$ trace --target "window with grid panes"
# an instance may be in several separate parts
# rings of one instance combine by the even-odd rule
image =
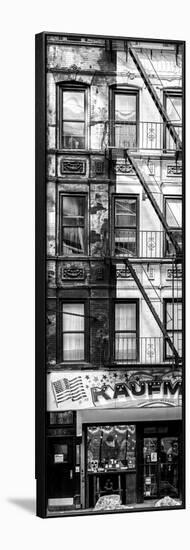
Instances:
[[[137,198],[133,197],[118,197],[120,196],[114,198],[114,217],[115,221],[114,236],[114,251],[115,255],[124,255],[133,257],[137,255]]]
[[[87,245],[87,216],[86,218],[87,209],[86,211],[87,197],[84,195],[74,195],[76,194],[65,195],[61,194],[61,234],[60,238],[61,242],[61,254],[70,256],[75,255],[82,255],[86,253]]]
[[[168,227],[172,230],[172,234],[180,250],[182,250],[182,197],[166,197],[165,200],[165,210],[166,220]],[[174,247],[170,240],[166,234],[165,252],[167,257],[175,254]]]
[[[62,361],[83,361],[85,358],[85,325],[84,318],[85,312],[84,307],[84,303],[63,303],[62,308]]]
[[[164,91],[164,105],[167,113],[178,135],[180,140],[182,140],[182,96],[181,92],[175,91],[171,91],[167,90],[169,91]],[[166,150],[172,150],[176,149],[176,145],[168,129],[164,129],[164,138]]]
[[[138,129],[137,125],[138,121],[138,92],[126,91],[123,90],[113,91],[113,108],[112,110],[113,114],[112,133],[112,144],[119,148],[136,148],[138,135],[137,134]]]
[[[175,300],[169,299],[164,301],[164,305],[165,309],[164,313],[165,323],[165,327],[180,357],[182,356],[182,300]],[[172,357],[173,353],[169,345],[166,342],[166,348],[165,353],[166,359]]]
[[[68,149],[85,149],[87,146],[87,132],[86,117],[87,105],[86,107],[87,100],[86,96],[87,90],[83,88],[77,87],[64,87],[60,89],[60,147]]]
[[[115,303],[115,338],[114,336],[115,344],[115,360],[119,362],[125,362],[136,361],[138,358],[138,334],[137,330],[138,326],[138,311],[137,302],[128,301],[130,302],[119,302]]]

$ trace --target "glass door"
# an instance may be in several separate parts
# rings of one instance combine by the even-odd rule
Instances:
[[[179,498],[179,446],[177,437],[164,437],[160,439],[160,498],[168,495],[173,498]]]
[[[158,478],[158,437],[148,437],[144,439],[143,453],[144,457],[144,498],[157,498],[158,494],[158,485],[159,487]]]
[[[178,437],[170,437],[154,436],[150,437],[144,437],[143,454],[144,461],[143,465],[144,485],[144,499],[154,499],[161,498],[165,496],[168,496],[172,498],[179,498],[179,456],[178,447],[179,449]]]

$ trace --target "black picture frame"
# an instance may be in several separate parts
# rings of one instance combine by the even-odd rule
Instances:
[[[47,60],[46,47],[47,37],[67,36],[76,40],[81,37],[106,40],[108,51],[110,49],[112,60],[115,54],[111,49],[112,40],[124,40],[125,45],[131,41],[172,44],[179,45],[183,50],[182,85],[182,106],[183,120],[182,139],[183,143],[182,156],[182,170],[183,222],[182,226],[183,244],[183,252],[182,263],[183,267],[182,284],[183,322],[182,320],[183,343],[182,390],[182,441],[181,450],[182,478],[181,483],[183,498],[182,504],[178,507],[173,507],[172,511],[180,508],[184,509],[186,505],[185,472],[186,465],[185,454],[186,421],[185,410],[185,315],[185,245],[186,241],[185,226],[185,107],[185,62],[186,43],[182,40],[136,38],[131,37],[62,33],[44,32],[35,35],[35,56],[36,62],[35,85],[35,102],[36,110],[35,125],[36,129],[35,136],[35,183],[36,207],[35,230],[36,239],[35,243],[36,257],[35,280],[35,307],[36,311],[35,322],[35,336],[36,342],[35,363],[35,474],[37,491],[36,496],[36,514],[42,518],[52,517],[47,515],[47,443],[46,439],[47,425],[46,356],[46,301],[47,297],[46,274],[46,239],[47,225],[46,202],[46,144],[46,110],[47,106],[46,93]],[[99,511],[76,510],[74,515],[80,515],[99,514]],[[126,510],[108,510],[100,513],[126,513]],[[69,509],[62,516],[73,516]],[[138,512],[140,509],[129,509],[127,513]],[[156,511],[156,508],[146,507],[146,511]],[[163,506],[161,510],[171,509],[172,508]],[[59,511],[52,516],[60,516]]]

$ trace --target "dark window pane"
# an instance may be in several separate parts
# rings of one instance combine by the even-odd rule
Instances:
[[[176,349],[177,350],[180,357],[182,356],[182,333],[179,332],[173,333],[170,332],[168,333],[172,341],[173,342]],[[166,344],[166,356],[169,357],[173,356],[173,352],[170,347],[169,344]]]
[[[180,250],[182,251],[182,231],[178,230],[179,231],[172,231],[172,234],[175,240],[175,241],[178,245]],[[168,236],[166,236],[166,255],[173,255],[175,254],[175,250],[173,245],[170,240]]]
[[[118,121],[125,121],[127,122],[136,121],[136,95],[122,94],[115,94],[115,120]]]
[[[85,220],[84,216],[85,212],[85,198],[77,196],[64,196],[62,199],[62,214],[63,212],[62,221],[63,226],[62,233],[62,252],[65,254],[78,254],[84,253],[84,231]]]
[[[85,136],[84,138],[85,131],[85,127],[84,123],[80,122],[64,122],[63,125],[63,146],[66,148],[77,149],[81,149],[85,148]]]
[[[79,218],[84,217],[85,209],[85,201],[84,197],[74,196],[64,196],[63,199],[63,217],[66,218],[66,217],[71,218],[75,217],[79,219]]]
[[[73,411],[66,411],[62,412],[50,412],[49,415],[49,421],[50,425],[56,425],[54,424],[62,425],[73,424]]]
[[[116,199],[115,202],[115,222],[117,227],[125,227],[136,226],[136,209],[137,205],[136,203],[136,199]]]
[[[63,230],[63,242],[62,240],[63,253],[67,255],[76,254],[84,254],[84,228],[80,227],[64,227]]]
[[[64,91],[63,94],[63,120],[84,120],[84,92],[74,91]]]
[[[126,254],[124,255],[132,256],[136,255],[136,231],[126,230],[120,230],[116,229],[115,232],[115,254],[117,255],[121,255]]]
[[[79,216],[73,217],[74,218],[67,216],[69,217],[65,217],[63,222],[64,224],[64,226],[77,227],[84,227],[84,218],[83,216]]]

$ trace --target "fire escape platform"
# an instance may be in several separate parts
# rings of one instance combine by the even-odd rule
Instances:
[[[174,264],[172,263],[178,264],[182,264],[182,257],[170,257],[166,258],[162,257],[157,258],[145,257],[140,257],[142,258],[136,257],[136,258],[128,256],[118,256],[120,257],[115,256],[111,256],[106,258],[105,259],[105,263],[109,258],[113,265],[121,264],[125,264],[126,260],[126,258],[131,261],[132,261],[133,264],[145,264],[143,263],[150,264]]]

